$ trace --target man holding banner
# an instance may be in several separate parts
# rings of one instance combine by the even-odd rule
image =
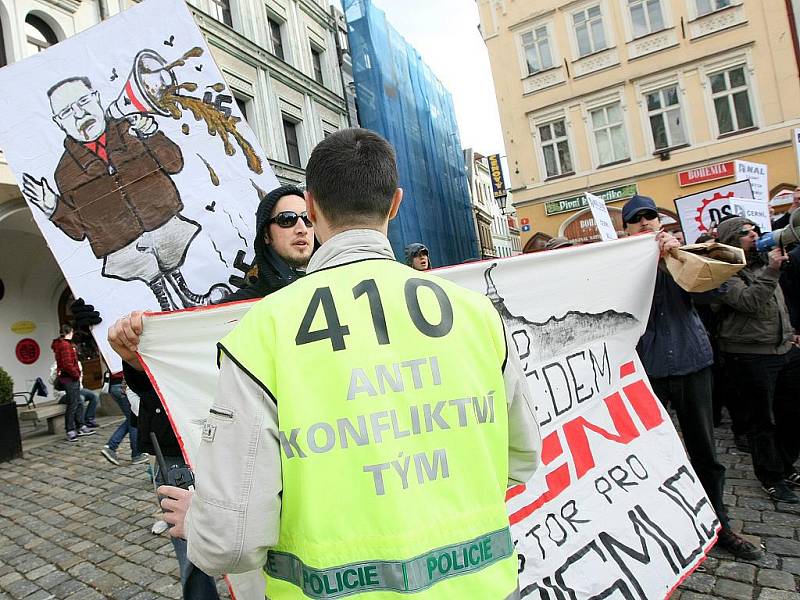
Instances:
[[[718,537],[718,544],[735,556],[754,561],[762,556],[761,550],[731,530],[723,499],[725,467],[717,461],[714,434],[712,397],[713,383],[712,375],[713,353],[708,334],[693,304],[691,295],[680,288],[662,262],[658,268],[651,310],[646,329],[637,346],[637,351],[656,394],[665,407],[671,406],[676,413],[680,425],[684,443],[692,464],[710,500],[722,527]],[[663,252],[679,246],[678,240],[662,229],[655,202],[650,197],[635,195],[623,206],[622,213],[626,233],[658,232],[658,239]]]
[[[508,482],[526,483],[539,463],[540,442],[537,422],[519,359],[496,310],[486,297],[396,262],[386,236],[388,221],[396,215],[401,200],[393,149],[383,138],[367,130],[353,129],[335,133],[316,146],[307,165],[306,207],[322,246],[308,265],[309,276],[254,306],[219,346],[220,377],[217,396],[206,423],[197,461],[197,487],[194,493],[171,487],[160,487],[173,535],[187,536],[190,559],[209,572],[240,572],[263,567],[269,598],[312,597],[391,591],[414,594],[414,598],[518,598],[517,565],[504,499]],[[329,498],[337,497],[339,509],[332,513]]]

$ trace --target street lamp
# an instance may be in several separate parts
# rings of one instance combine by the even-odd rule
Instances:
[[[507,197],[508,196],[504,195],[495,198],[497,202],[501,212],[504,216],[507,201]]]

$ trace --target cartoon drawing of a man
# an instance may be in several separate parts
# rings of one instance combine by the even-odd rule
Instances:
[[[110,118],[102,108],[99,95],[87,77],[70,77],[55,84],[47,91],[54,121],[65,133],[64,152],[54,172],[57,194],[44,177],[38,180],[26,173],[23,178],[23,192],[26,198],[44,212],[53,224],[74,240],[88,239],[94,255],[103,261],[103,276],[127,281],[140,280],[148,285],[156,297],[162,310],[177,308],[168,288],[173,290],[184,307],[206,304],[229,291],[225,285],[215,285],[204,295],[196,294],[189,289],[180,270],[192,241],[201,229],[199,224],[182,216],[183,203],[171,176],[181,171],[184,163],[180,148],[163,133],[152,116],[138,113],[125,118]]]

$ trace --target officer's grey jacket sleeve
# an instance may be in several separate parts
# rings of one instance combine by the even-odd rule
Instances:
[[[261,568],[266,559],[268,549],[276,544],[278,540],[282,485],[277,422],[277,407],[257,383],[222,353],[216,397],[206,423],[195,466],[196,488],[185,523],[189,560],[208,574],[239,573]]]
[[[506,342],[508,353],[504,374],[505,387],[508,406],[509,472],[509,485],[524,484],[531,478],[540,462],[541,438],[533,401],[527,383],[526,377],[513,340],[506,330]]]

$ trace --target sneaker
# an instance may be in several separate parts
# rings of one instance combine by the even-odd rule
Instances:
[[[106,444],[100,451],[103,456],[111,463],[115,465],[120,465],[117,455],[116,450],[112,449]]]
[[[99,424],[94,420],[90,420],[84,425],[87,427],[93,429],[95,429],[99,427]]]
[[[740,434],[734,436],[734,442],[736,447],[740,452],[749,453],[751,452],[751,446],[748,438],[746,434]]]
[[[790,485],[792,485],[796,487],[800,487],[800,472],[796,471],[789,475],[785,478],[785,482]]]
[[[74,430],[72,431],[67,431],[66,434],[66,441],[71,442],[76,442],[78,437],[78,434]]]
[[[144,463],[149,462],[150,456],[148,453],[141,453],[131,457],[131,464],[140,464]]]
[[[79,436],[84,436],[93,435],[97,432],[95,430],[91,429],[85,425],[83,425],[78,429],[77,434]]]
[[[794,492],[790,490],[786,483],[783,480],[771,486],[764,486],[763,488],[773,501],[794,504],[800,503],[800,500]]]
[[[165,532],[170,527],[166,522],[162,520],[157,520],[153,525],[150,532],[156,535],[159,535]]]
[[[763,551],[748,541],[738,535],[729,529],[723,528],[720,532],[718,538],[718,546],[726,550],[736,557],[748,560],[757,560],[763,557]]]

